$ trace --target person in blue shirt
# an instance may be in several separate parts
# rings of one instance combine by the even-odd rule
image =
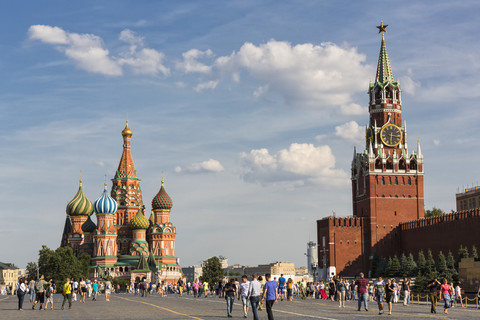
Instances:
[[[92,293],[93,299],[91,300],[96,301],[97,294],[98,290],[98,283],[96,279],[92,285],[93,291]]]
[[[278,281],[278,293],[281,299],[281,301],[283,301],[285,293],[285,286],[286,280],[283,275],[282,273],[281,276]]]
[[[277,285],[276,281],[271,281],[271,274],[266,274],[265,277],[267,282],[266,282],[264,286],[263,299],[265,299],[268,318],[270,320],[274,320],[272,309],[273,305],[278,303],[278,294]]]

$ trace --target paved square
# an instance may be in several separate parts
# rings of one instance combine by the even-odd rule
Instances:
[[[60,310],[63,299],[62,295],[54,295],[54,310],[39,311],[37,306],[36,310],[32,310],[27,295],[23,311],[17,311],[18,299],[14,296],[0,296],[0,320],[15,319],[115,319],[189,319],[206,320],[226,318],[226,300],[215,297],[201,298],[196,299],[191,296],[185,296],[180,298],[176,296],[161,297],[157,295],[142,297],[125,294],[113,294],[109,302],[105,302],[105,296],[100,295],[98,301],[87,300],[85,304],[74,302],[71,310]],[[292,302],[283,301],[274,306],[274,313],[275,319],[283,320],[288,319],[321,319],[325,320],[381,318],[392,319],[480,319],[480,311],[473,305],[466,309],[456,308],[450,309],[448,316],[443,314],[443,304],[438,304],[437,309],[439,313],[435,315],[430,313],[430,306],[413,304],[405,307],[401,304],[395,304],[393,308],[393,315],[378,315],[376,303],[369,304],[369,311],[356,312],[356,301],[346,303],[346,308],[339,309],[337,302],[310,299],[306,300],[297,299]],[[242,307],[240,301],[236,301],[233,311],[233,318],[243,319]],[[260,319],[267,319],[266,311],[259,311]],[[247,318],[253,319],[251,310]]]

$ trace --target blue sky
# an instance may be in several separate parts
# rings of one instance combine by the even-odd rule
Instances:
[[[226,255],[232,263],[254,265],[276,261],[291,261],[305,266],[306,243],[316,238],[315,221],[334,212],[340,216],[351,215],[350,165],[354,146],[363,151],[364,128],[368,121],[367,96],[368,82],[374,78],[381,38],[375,27],[382,19],[388,26],[386,40],[394,77],[400,80],[403,91],[403,119],[407,121],[409,149],[413,151],[419,137],[425,159],[425,206],[455,209],[455,193],[464,187],[479,184],[480,143],[476,137],[480,115],[479,2],[471,1],[384,2],[380,1],[86,1],[15,1],[3,5],[0,17],[4,32],[0,33],[0,143],[2,150],[0,177],[0,260],[24,266],[36,258],[41,243],[55,249],[60,243],[66,206],[78,189],[79,170],[83,170],[84,192],[92,202],[102,193],[104,174],[111,180],[120,160],[126,112],[133,132],[132,152],[148,212],[152,197],[158,192],[163,169],[166,189],[174,201],[171,220],[177,227],[176,252],[185,266],[215,255]]]

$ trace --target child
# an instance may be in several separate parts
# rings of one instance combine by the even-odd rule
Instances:
[[[52,280],[50,280],[46,289],[45,294],[46,300],[45,309],[49,308],[48,307],[49,302],[51,306],[51,310],[53,310],[53,302],[54,288],[52,282]]]

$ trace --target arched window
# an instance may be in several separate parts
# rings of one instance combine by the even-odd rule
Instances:
[[[386,178],[382,177],[381,182],[382,185],[385,185],[385,179]]]
[[[386,169],[391,169],[389,170],[393,169],[393,162],[391,158],[390,157],[387,161],[386,165]]]
[[[406,163],[404,159],[401,159],[399,162],[399,169],[401,170],[405,170],[406,168]]]
[[[399,178],[395,177],[394,184],[397,185],[398,185],[398,179]]]
[[[411,160],[410,163],[410,170],[416,170],[417,168],[417,164],[415,160]]]
[[[393,97],[392,89],[388,87],[387,87],[385,91],[386,95],[387,100],[388,99],[392,99]]]
[[[409,177],[408,180],[407,184],[410,185],[411,185],[411,177]]]
[[[376,99],[380,100],[382,97],[382,92],[380,88],[377,88],[375,92],[375,99]]]
[[[375,164],[375,169],[382,169],[382,163],[380,159],[376,159]]]

